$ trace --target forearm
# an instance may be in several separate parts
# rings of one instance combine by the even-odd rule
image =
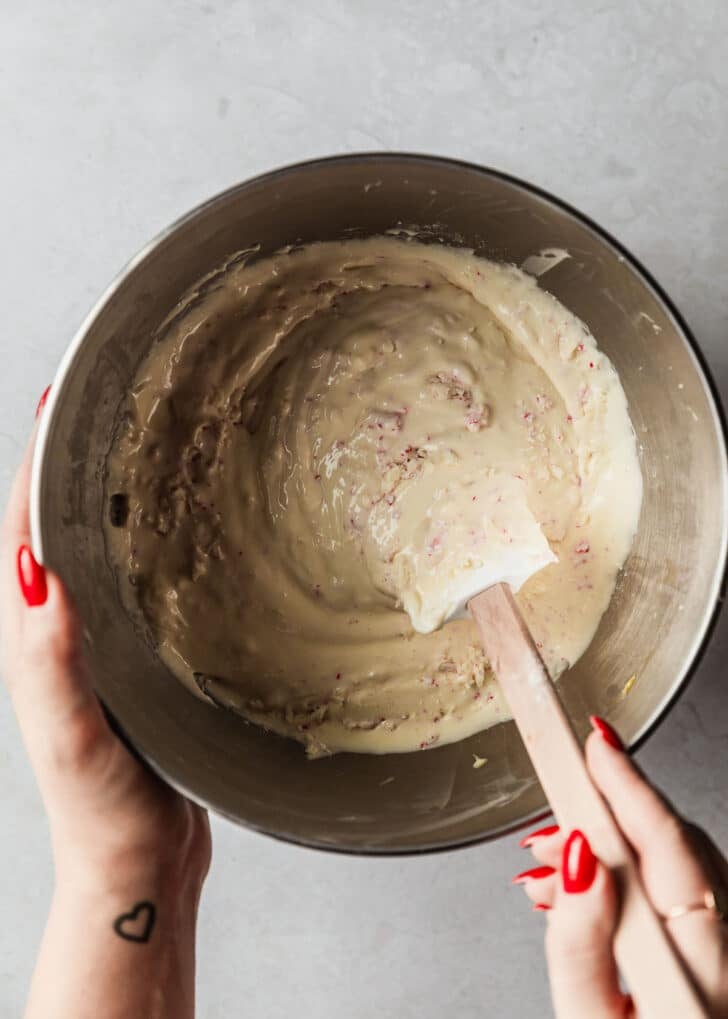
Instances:
[[[58,881],[32,983],[25,1019],[127,1019],[130,1015],[153,1019],[191,1019],[194,1015],[195,933],[199,887],[194,883],[136,879],[132,882],[116,882],[112,885],[90,882]]]

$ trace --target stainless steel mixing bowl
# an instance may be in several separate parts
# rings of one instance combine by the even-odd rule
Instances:
[[[669,300],[628,253],[580,214],[535,188],[493,171],[437,158],[380,154],[325,159],[283,169],[241,184],[191,212],[141,252],[102,297],[81,328],[61,364],[41,425],[33,476],[32,525],[35,552],[66,580],[83,614],[99,694],[137,750],[168,782],[199,802],[232,819],[281,838],[315,846],[360,852],[398,852],[455,846],[508,831],[544,812],[544,799],[513,723],[502,724],[459,744],[410,755],[365,756],[343,755],[308,763],[299,745],[268,734],[194,698],[169,674],[120,608],[102,537],[104,463],[116,409],[156,329],[186,289],[237,251],[258,243],[264,255],[286,244],[381,233],[398,226],[419,231],[424,241],[463,244],[488,257],[517,264],[545,249],[563,249],[570,254],[541,277],[542,284],[587,323],[622,377],[638,439],[645,486],[641,525],[610,607],[589,650],[559,684],[578,731],[585,732],[590,711],[606,716],[632,745],[643,737],[666,711],[698,659],[719,600],[726,553],[726,452],[720,414],[696,346]],[[485,767],[473,769],[473,753],[488,760]]]

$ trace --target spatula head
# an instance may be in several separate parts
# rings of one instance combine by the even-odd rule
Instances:
[[[501,473],[485,477],[457,477],[437,490],[426,510],[415,541],[400,552],[394,564],[395,580],[402,606],[408,614],[415,630],[426,633],[436,629],[449,618],[465,615],[466,603],[481,591],[501,582],[507,583],[515,593],[534,574],[557,560],[527,504],[525,483],[515,476]]]

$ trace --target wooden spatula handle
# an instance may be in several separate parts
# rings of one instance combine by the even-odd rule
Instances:
[[[691,981],[645,891],[633,855],[607,805],[591,781],[580,746],[508,586],[499,583],[470,601],[469,609],[479,629],[485,653],[502,688],[542,786],[557,820],[564,830],[582,829],[599,859],[611,869],[620,890],[621,908],[615,939],[615,956],[637,1004],[640,1016],[652,1019],[704,1019],[708,1016]]]

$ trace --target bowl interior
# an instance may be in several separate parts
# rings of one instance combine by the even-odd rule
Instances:
[[[33,540],[44,561],[65,577],[82,611],[99,694],[137,748],[170,782],[200,802],[233,819],[284,838],[328,848],[377,852],[406,851],[455,845],[502,832],[528,820],[544,808],[544,798],[513,723],[505,723],[461,743],[417,754],[376,756],[342,755],[310,763],[298,745],[268,734],[192,697],[167,671],[120,607],[102,536],[104,459],[110,444],[114,413],[155,331],[188,287],[235,253],[257,243],[263,256],[286,244],[379,233],[399,227],[417,231],[421,240],[468,245],[484,256],[517,264],[546,249],[564,249],[570,257],[552,260],[540,283],[586,322],[622,377],[638,439],[645,489],[639,532],[609,609],[587,654],[560,680],[560,688],[578,732],[585,732],[591,711],[609,718],[630,743],[644,733],[671,699],[698,654],[717,602],[725,559],[726,527],[725,451],[720,422],[706,379],[680,324],[633,261],[576,214],[533,189],[489,171],[439,159],[379,155],[325,160],[279,171],[233,189],[196,210],[142,252],[91,313],[62,364],[44,420],[34,469]],[[488,760],[486,766],[474,770],[473,753]]]

